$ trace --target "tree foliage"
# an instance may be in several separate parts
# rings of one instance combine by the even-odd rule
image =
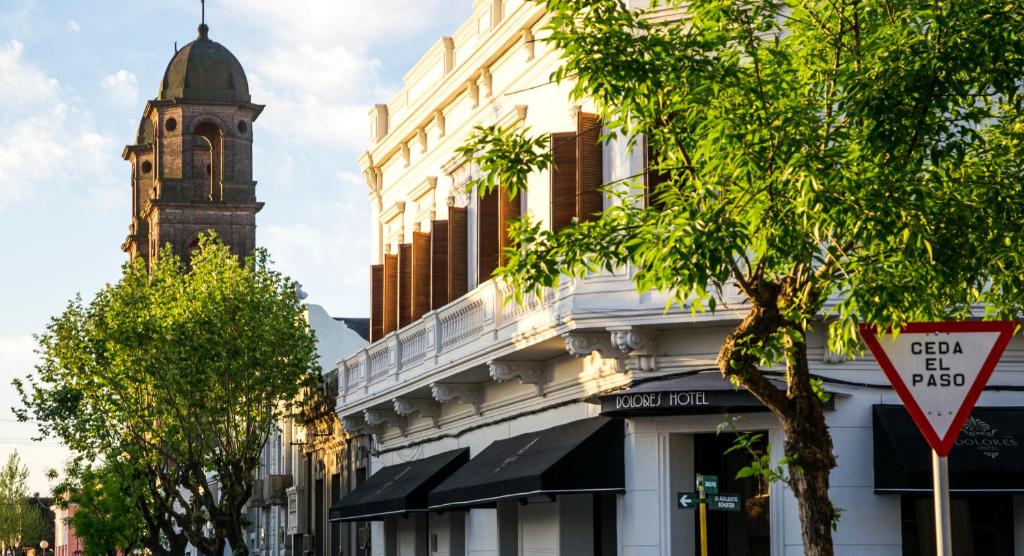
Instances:
[[[46,530],[39,507],[33,507],[30,501],[28,489],[29,469],[22,462],[16,451],[9,454],[7,461],[0,469],[0,554],[4,555],[15,552],[28,543],[38,542]]]
[[[135,504],[151,536],[144,544],[155,553],[182,553],[186,539],[205,553],[221,555],[227,542],[235,554],[245,554],[243,505],[249,499],[260,454],[274,421],[296,413],[295,399],[316,377],[315,345],[292,281],[270,269],[266,253],[259,250],[242,263],[216,236],[204,235],[188,268],[166,248],[148,270],[141,259],[125,266],[121,281],[100,291],[88,306],[74,299],[38,339],[41,359],[36,375],[17,385],[24,399],[20,417],[35,416],[44,435],[56,436],[88,462],[97,459],[133,473]]]
[[[549,11],[546,40],[560,52],[562,64],[552,78],[572,82],[572,100],[593,103],[608,133],[639,149],[641,137],[652,147],[654,171],[668,177],[644,204],[637,183],[607,190],[617,201],[598,218],[554,233],[528,215],[512,230],[521,247],[508,250],[508,265],[497,272],[522,293],[555,284],[563,275],[583,279],[589,272],[632,266],[637,289],[669,292],[678,303],[715,311],[724,289],[739,290],[747,313],[722,344],[717,363],[725,376],[751,390],[779,419],[786,434],[785,455],[800,508],[807,554],[832,554],[831,525],[836,513],[828,498],[828,473],[836,464],[817,386],[809,371],[806,340],[813,328],[827,329],[830,349],[841,354],[861,353],[857,323],[897,329],[906,322],[969,317],[1018,318],[1024,305],[1024,12],[1016,0],[939,3],[913,0],[704,0],[656,2],[651,10],[627,9],[621,0],[539,0]],[[524,161],[537,162],[536,156],[508,151],[545,143],[522,130],[501,134],[494,128],[479,128],[464,147],[486,171],[469,185],[486,193],[498,174],[509,189],[526,188]],[[763,371],[784,367],[786,388],[774,387]],[[685,15],[667,22],[658,8],[678,8]]]
[[[144,541],[147,537],[146,526],[139,508],[140,493],[145,493],[145,488],[138,482],[145,479],[129,464],[114,460],[101,465],[86,465],[75,461],[66,468],[62,482],[53,491],[60,507],[67,508],[74,505],[75,511],[68,521],[81,541],[84,556],[115,556],[119,553],[130,554],[133,550],[144,548]]]

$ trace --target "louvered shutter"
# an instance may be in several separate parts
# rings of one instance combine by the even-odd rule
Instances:
[[[478,282],[482,283],[490,278],[498,264],[500,244],[499,195],[498,187],[478,199],[477,222],[477,242]]]
[[[647,206],[661,210],[664,208],[664,203],[661,198],[661,188],[663,184],[669,181],[669,174],[658,170],[654,168],[659,162],[653,147],[645,136],[644,142],[645,192],[645,198]]]
[[[551,138],[554,166],[551,171],[551,229],[556,232],[571,224],[573,218],[576,214],[576,145],[574,133],[553,133]]]
[[[601,190],[603,183],[603,160],[602,147],[600,140],[602,128],[598,115],[580,112],[577,119],[576,152],[576,203],[576,214],[580,221],[584,221],[597,219],[603,210],[603,194]]]
[[[412,305],[412,273],[413,269],[412,244],[399,244],[398,265],[399,274],[398,285],[398,329],[408,326],[413,320]]]
[[[468,292],[468,216],[466,207],[449,207],[448,238],[448,302],[451,302],[464,295]]]
[[[431,254],[431,234],[426,232],[414,232],[412,244],[412,270],[411,275],[412,281],[411,290],[412,318],[411,322],[417,320],[430,310],[430,284],[431,270],[430,266]]]
[[[371,265],[371,308],[370,341],[373,342],[383,337],[384,324],[383,320],[384,312],[384,265]]]
[[[449,303],[448,294],[448,274],[449,270],[448,255],[449,248],[448,244],[449,236],[448,220],[433,220],[431,227],[431,274],[430,305],[431,309],[437,309]]]
[[[509,227],[512,222],[518,220],[521,216],[521,197],[518,192],[513,198],[509,198],[507,189],[503,188],[499,188],[499,219],[501,226],[499,237],[499,265],[504,267],[507,263],[507,257],[505,253],[505,249],[511,247],[512,243],[509,233]]]
[[[398,326],[398,256],[389,254],[384,256],[383,273],[383,315],[382,320],[383,324],[382,337],[396,330]]]

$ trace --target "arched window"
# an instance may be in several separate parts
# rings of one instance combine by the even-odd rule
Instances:
[[[194,137],[193,144],[199,152],[204,154],[198,162],[200,168],[205,167],[207,176],[210,181],[209,194],[209,199],[216,201],[223,200],[223,133],[214,123],[206,121],[198,125],[193,132]]]

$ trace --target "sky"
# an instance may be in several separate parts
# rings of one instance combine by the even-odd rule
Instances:
[[[200,16],[200,0],[2,0],[0,8],[0,308],[0,462],[16,449],[31,471],[30,491],[49,492],[45,469],[60,468],[68,452],[52,440],[34,443],[35,425],[16,423],[10,408],[19,401],[10,380],[33,373],[34,337],[77,293],[87,300],[106,283],[117,280],[125,255],[119,250],[130,223],[130,167],[121,158],[122,147],[132,142],[146,101],[154,97],[174,49],[194,40]],[[257,218],[257,242],[268,248],[279,269],[301,282],[310,302],[323,305],[332,315],[358,317],[368,315],[369,207],[366,187],[355,160],[368,146],[368,111],[371,104],[388,101],[401,86],[403,75],[434,42],[453,32],[470,13],[471,0],[210,0],[205,11],[211,38],[231,49],[246,70],[253,102],[267,106],[253,126],[256,195],[267,204]]]

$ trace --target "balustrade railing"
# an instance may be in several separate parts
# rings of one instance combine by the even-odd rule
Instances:
[[[400,348],[401,358],[401,366],[403,369],[419,363],[425,358],[427,352],[429,336],[428,334],[430,321],[421,320],[409,330],[401,332],[398,340]]]
[[[474,298],[464,303],[460,303],[449,309],[443,311],[438,320],[440,324],[440,343],[442,349],[448,349],[460,344],[477,335],[483,330],[487,319],[487,313],[486,300],[482,298]]]

